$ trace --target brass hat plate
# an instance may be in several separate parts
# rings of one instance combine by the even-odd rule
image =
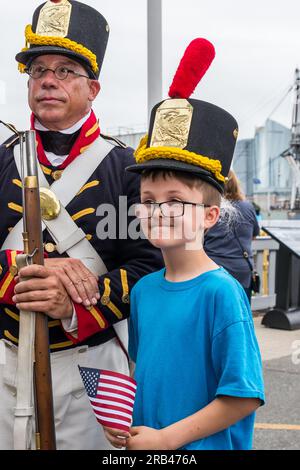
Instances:
[[[39,17],[36,30],[36,34],[43,36],[66,37],[68,33],[71,14],[72,7],[71,3],[67,0],[62,0],[58,3],[55,3],[49,0],[45,4],[40,11]]]
[[[50,190],[48,188],[40,187],[40,197],[41,215],[42,219],[47,220],[52,220],[58,217],[58,216],[60,212],[60,202],[56,195]]]
[[[150,147],[157,147],[161,146],[166,147],[174,147],[183,149],[187,146],[189,133],[193,114],[193,107],[186,99],[170,99],[163,102],[157,110],[151,138]]]

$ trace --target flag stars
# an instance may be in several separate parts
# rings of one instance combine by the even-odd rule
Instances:
[[[136,382],[126,375],[110,371],[79,367],[80,373],[96,418],[100,424],[117,429],[128,431],[131,426],[136,386]]]
[[[79,366],[79,370],[85,387],[88,395],[91,397],[96,397],[97,391],[98,383],[100,372],[95,369],[90,369],[84,368]]]

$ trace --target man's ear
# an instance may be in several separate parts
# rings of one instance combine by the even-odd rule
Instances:
[[[89,101],[94,101],[100,91],[101,88],[100,84],[98,80],[90,80],[89,83],[90,90],[89,97]]]
[[[220,207],[216,206],[212,206],[208,208],[207,208],[205,212],[204,229],[207,230],[212,227],[216,224],[219,218],[220,214]]]

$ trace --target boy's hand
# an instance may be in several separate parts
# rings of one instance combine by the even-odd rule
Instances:
[[[157,430],[149,427],[141,426],[136,427],[132,427],[130,430],[130,437],[126,440],[126,444],[127,450],[168,450],[164,441],[162,430]]]
[[[127,445],[127,440],[130,436],[131,435],[127,432],[103,426],[104,433],[107,439],[111,444],[113,446],[120,449],[120,448],[128,446]]]

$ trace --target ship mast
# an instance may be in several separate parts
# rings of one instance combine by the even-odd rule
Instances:
[[[292,170],[292,185],[290,205],[290,210],[300,209],[300,73],[299,69],[295,69],[295,77],[294,88],[295,98],[293,110],[292,127],[291,134],[290,147],[281,154],[282,157],[286,158]]]

